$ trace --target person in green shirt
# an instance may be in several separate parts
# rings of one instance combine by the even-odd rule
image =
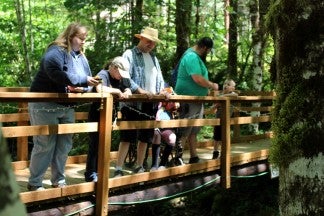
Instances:
[[[211,38],[207,37],[202,37],[204,38],[199,39],[196,44],[192,47],[187,49],[180,61],[179,64],[177,79],[175,90],[176,94],[180,95],[201,96],[207,96],[210,89],[218,91],[218,84],[213,82],[209,81],[207,68],[205,64],[207,54],[210,53],[213,46],[213,42]],[[187,141],[189,144],[190,152],[190,156],[189,163],[195,163],[199,162],[199,158],[197,154],[196,148],[197,142],[197,135],[200,130],[200,127],[186,127],[181,129],[181,140],[184,144]],[[204,110],[203,103],[181,103],[181,108],[179,116],[181,119],[190,118],[203,118],[203,114]]]

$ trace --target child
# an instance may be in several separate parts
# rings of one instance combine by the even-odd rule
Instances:
[[[172,150],[175,145],[176,141],[176,135],[172,129],[165,128],[161,129],[157,128],[154,130],[154,134],[152,142],[152,165],[150,171],[165,169],[167,162]],[[179,107],[179,103],[171,102],[160,102],[156,116],[156,120],[158,121],[163,120],[168,120],[173,119],[173,112]],[[161,140],[163,140],[166,144],[166,145],[162,154],[160,163],[158,166],[158,160],[160,152],[160,148]],[[166,94],[173,94],[172,86],[171,88],[167,88],[163,90],[166,91]]]
[[[214,149],[212,159],[216,159],[218,158],[220,154],[219,149],[220,144],[221,146],[221,138],[222,140],[221,133],[221,126],[219,125],[215,126],[214,127],[213,137],[214,141]],[[234,92],[236,83],[231,79],[226,79],[224,82],[223,86],[223,90],[221,94],[218,96],[238,96],[238,94]],[[220,118],[221,114],[221,109],[219,108],[219,104],[215,104],[215,109],[216,107],[215,114],[215,118]],[[232,106],[231,108],[231,116],[232,114]]]
[[[130,78],[129,73],[129,62],[122,57],[117,57],[111,60],[106,63],[101,71],[97,74],[95,78],[101,82],[94,90],[97,92],[106,92],[118,96],[118,98],[126,98],[133,93],[130,91],[127,80]],[[85,176],[85,181],[90,182],[97,182],[97,166],[98,152],[99,136],[98,132],[89,133],[90,142],[87,157]],[[96,102],[91,105],[88,118],[89,122],[99,121],[100,113],[99,111],[100,107],[100,102]],[[114,112],[116,112],[116,108],[117,104],[114,104]],[[125,82],[122,81],[125,80]]]

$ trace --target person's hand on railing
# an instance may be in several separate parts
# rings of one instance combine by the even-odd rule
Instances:
[[[132,93],[130,89],[128,88],[126,88],[124,92],[122,94],[122,98],[128,98],[131,94],[132,96]]]
[[[146,91],[142,94],[146,95],[148,99],[152,99],[154,95],[154,94],[148,91]]]
[[[167,101],[170,97],[171,95],[171,93],[170,93],[166,90],[164,89],[158,94],[164,96]]]
[[[121,99],[125,99],[129,97],[131,95],[132,95],[131,91],[127,91],[121,92],[122,91],[118,92],[118,97]]]
[[[139,87],[136,91],[136,93],[142,94],[147,96],[146,97],[149,99],[152,99],[154,95],[154,94]]]
[[[220,86],[216,83],[212,83],[211,85],[211,89],[215,91],[218,91],[219,87]]]
[[[79,87],[67,86],[67,88],[68,92],[73,93],[83,93],[88,91],[88,88],[86,87]]]

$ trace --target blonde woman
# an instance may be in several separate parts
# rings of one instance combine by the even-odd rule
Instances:
[[[32,83],[30,89],[31,92],[52,92],[56,93],[79,92],[83,92],[90,91],[91,87],[100,84],[97,80],[93,78],[91,72],[87,59],[84,54],[83,49],[87,36],[88,31],[86,27],[78,23],[72,23],[49,45],[41,61],[39,70]],[[65,172],[65,166],[68,154],[72,147],[72,134],[53,134],[51,135],[38,135],[33,137],[33,147],[30,162],[30,175],[27,189],[32,191],[45,189],[42,183],[44,175],[48,167],[51,166],[51,181],[52,187],[64,187],[66,184],[64,172]],[[74,110],[70,103],[40,102],[33,102],[28,104],[31,125],[52,125],[70,123],[75,123]]]

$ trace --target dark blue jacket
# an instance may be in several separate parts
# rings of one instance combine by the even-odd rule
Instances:
[[[83,54],[75,55],[73,51],[71,53],[67,53],[67,50],[63,48],[56,45],[51,45],[47,50],[41,61],[40,68],[33,81],[31,85],[30,92],[44,92],[67,93],[67,85],[76,86],[87,87],[87,76],[91,76],[91,71],[88,62],[86,58]],[[76,56],[78,63],[73,62],[72,55]],[[80,73],[80,71],[84,71],[86,73]],[[76,68],[81,67],[83,68]]]

